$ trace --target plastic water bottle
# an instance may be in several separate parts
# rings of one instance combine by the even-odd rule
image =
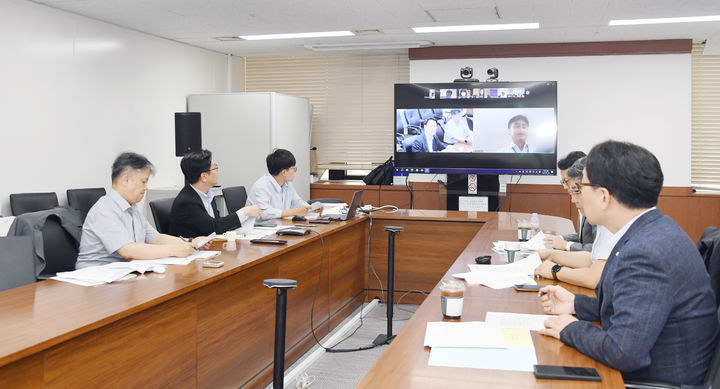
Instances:
[[[530,228],[532,232],[532,236],[534,236],[538,233],[539,229],[539,217],[537,213],[533,213],[531,216],[530,221]]]

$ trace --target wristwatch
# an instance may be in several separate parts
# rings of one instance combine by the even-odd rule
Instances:
[[[563,266],[564,265],[557,264],[553,266],[551,270],[553,277],[555,281],[559,281],[558,277],[557,276],[557,272],[559,272]]]

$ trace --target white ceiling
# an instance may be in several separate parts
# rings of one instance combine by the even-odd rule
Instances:
[[[310,44],[414,41],[423,40],[432,42],[435,46],[633,40],[690,38],[697,42],[707,40],[720,41],[720,22],[713,22],[611,27],[607,25],[610,19],[623,19],[713,15],[720,14],[720,0],[427,0],[317,0],[299,1],[277,0],[32,0],[38,3],[138,31],[224,53],[247,57],[270,56],[310,55],[315,53],[304,46]],[[215,37],[259,34],[328,31],[335,30],[380,30],[375,33],[344,37],[281,40],[219,42]],[[522,23],[540,22],[540,30],[415,34],[410,27],[477,24]]]

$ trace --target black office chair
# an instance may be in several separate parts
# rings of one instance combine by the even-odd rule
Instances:
[[[156,229],[161,233],[165,234],[169,234],[169,227],[171,212],[172,205],[174,201],[174,198],[167,198],[151,201],[149,203]]]
[[[405,117],[408,124],[408,126],[415,126],[417,127],[421,125],[422,121],[422,119],[420,115],[419,110],[415,109],[406,109],[404,112]]]
[[[11,210],[14,216],[17,216],[26,213],[40,211],[54,208],[59,206],[57,195],[53,192],[47,193],[28,193],[10,194],[10,200]]]
[[[710,276],[710,285],[715,293],[715,304],[720,306],[720,229],[716,227],[710,227],[706,228],[697,244],[698,251],[705,262],[705,268]]]
[[[105,188],[85,188],[81,189],[70,189],[66,190],[68,203],[69,206],[86,214],[97,201],[98,199],[106,194]]]
[[[36,282],[33,255],[33,250],[32,241],[30,236],[0,237],[0,291],[9,289]]]
[[[232,187],[223,188],[222,191],[225,202],[227,208],[228,214],[232,214],[245,207],[247,200],[247,194],[246,190],[244,186],[236,186]]]
[[[43,245],[44,256],[46,264],[38,279],[48,279],[56,275],[57,272],[71,271],[75,270],[75,265],[78,255],[78,243],[62,226],[59,218],[54,215],[48,216],[42,229]]]

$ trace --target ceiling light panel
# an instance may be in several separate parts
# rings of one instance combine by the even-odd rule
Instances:
[[[705,22],[720,21],[720,15],[710,15],[706,16],[682,17],[659,18],[639,19],[611,20],[608,25],[611,26],[634,25],[656,24],[679,23],[686,23]]]
[[[318,32],[298,33],[276,34],[256,35],[252,35],[238,36],[241,38],[247,40],[259,40],[282,39],[298,39],[305,38],[328,37],[351,36],[355,34],[350,31],[329,31],[327,32]]]
[[[540,27],[539,23],[517,23],[515,24],[498,24],[476,25],[448,26],[420,27],[412,27],[413,31],[417,33],[428,33],[451,32],[462,32],[485,31],[513,30],[530,29],[539,29]]]

